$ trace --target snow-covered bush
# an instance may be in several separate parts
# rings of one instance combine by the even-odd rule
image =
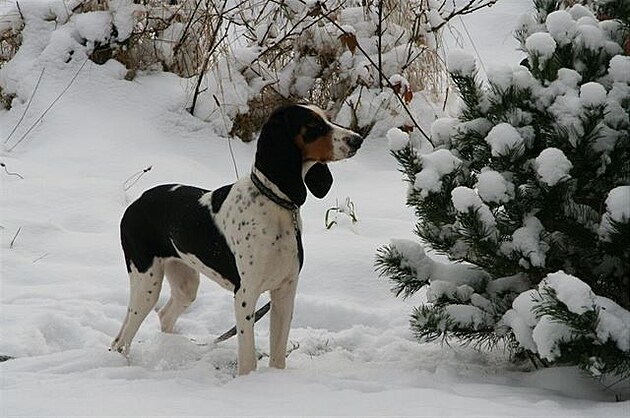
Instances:
[[[127,68],[126,78],[131,79],[140,71],[170,71],[188,79],[190,98],[187,108],[192,114],[212,123],[218,133],[236,135],[245,140],[252,138],[273,108],[286,102],[312,102],[338,116],[338,121],[364,133],[379,125],[379,133],[397,125],[418,136],[421,132],[413,92],[423,91],[434,95],[443,90],[446,80],[437,49],[441,30],[452,18],[494,4],[497,0],[469,0],[455,3],[426,0],[380,0],[370,1],[348,0],[314,1],[293,0],[277,2],[244,1],[162,0],[69,0],[64,3],[56,0],[24,0],[9,7],[0,9],[0,62],[12,61],[23,38],[37,26],[46,27],[37,49],[61,36],[77,44],[59,51],[61,60],[76,60],[75,51],[82,49],[80,55],[100,64],[114,58]],[[0,82],[0,95],[8,107],[15,92]]]
[[[339,122],[365,134],[382,118],[391,121],[385,128],[389,129],[391,124],[412,129],[417,123],[413,111],[409,111],[414,92],[441,88],[441,70],[429,21],[428,12],[433,9],[426,0],[380,1],[335,0],[324,2],[315,1],[278,3],[249,1],[250,6],[241,16],[246,47],[257,56],[242,72],[249,84],[256,92],[249,102],[249,111],[239,115],[234,133],[246,138],[252,134],[266,116],[261,109],[271,109],[278,103],[309,101],[337,116]]]
[[[527,65],[489,71],[487,87],[478,80],[474,58],[460,50],[448,57],[449,72],[461,95],[461,108],[457,117],[437,120],[431,130],[435,151],[420,155],[413,141],[394,141],[393,151],[409,184],[407,204],[414,207],[419,218],[415,233],[432,249],[476,272],[463,280],[459,274],[436,273],[428,256],[419,257],[409,244],[395,241],[379,250],[376,267],[394,282],[394,291],[405,296],[427,286],[428,304],[415,309],[411,326],[421,339],[456,337],[480,345],[506,340],[511,347],[550,362],[577,364],[594,373],[630,374],[630,349],[628,345],[630,293],[630,57],[623,54],[624,26],[616,20],[598,21],[591,11],[580,4],[567,9],[558,8],[561,2],[537,0],[538,15],[526,18],[517,32],[528,55]]]

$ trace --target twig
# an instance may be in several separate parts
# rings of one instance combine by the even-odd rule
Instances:
[[[21,9],[19,2],[20,1],[16,1],[16,7],[20,16],[23,22],[24,20],[25,22],[24,16]]]
[[[284,34],[282,38],[276,41],[276,42],[259,53],[257,57],[250,63],[248,67],[251,68],[255,62],[259,61],[262,57],[279,46],[290,37],[296,34],[294,31],[304,22],[310,17],[313,16],[307,13],[299,20]],[[322,13],[318,18],[309,23],[300,30],[304,31],[317,24],[325,18],[332,19],[328,16],[339,10],[343,6],[338,4],[338,6],[330,10],[326,13]]]
[[[192,102],[189,112],[192,116],[194,113],[202,81],[213,53],[227,36],[227,31],[217,43],[217,37],[223,22],[223,12],[227,4],[227,0],[225,0],[221,7],[221,11],[215,8],[219,17],[219,19],[215,27],[211,36],[212,41],[210,43],[211,46],[208,51],[198,75],[198,76]]]
[[[487,74],[487,70],[483,60],[471,35],[462,17],[458,15],[461,24],[478,58],[482,68],[485,73]]]
[[[62,91],[55,99],[40,116],[31,126],[20,138],[14,145],[7,150],[7,152],[10,152],[22,142],[44,117],[61,98],[65,93],[71,86],[76,79],[87,62],[88,62],[89,58],[86,58],[83,63],[74,75],[66,87]]]
[[[202,82],[206,72],[207,67],[212,56],[212,55],[220,43],[227,37],[227,33],[224,34],[219,42],[213,45],[212,49],[208,52],[198,76],[194,93],[191,106],[188,110],[191,115],[194,115],[194,112],[198,98],[199,94],[202,92],[201,87]],[[218,32],[218,26],[217,29],[215,33]]]
[[[10,243],[9,248],[13,248],[15,242],[18,236],[21,231],[22,227],[19,227],[15,234]]]
[[[236,180],[238,180],[240,176],[239,175],[238,169],[235,157],[232,146],[232,138],[230,135],[228,138],[228,146],[234,170],[235,170]],[[213,97],[219,109],[222,109],[221,105],[217,97],[213,93]]]
[[[193,11],[190,16],[179,40],[173,49],[173,56],[175,56],[176,55],[178,50],[186,39],[188,35],[188,31],[190,28],[194,19],[194,17],[200,5],[202,0],[198,0]]]
[[[285,357],[288,358],[292,353],[300,348],[300,343],[298,342],[291,342],[291,347],[287,349],[287,351]]]
[[[127,191],[140,180],[141,177],[152,169],[152,166],[148,166],[148,167],[131,175],[123,184],[123,191]]]
[[[456,7],[452,10],[448,16],[442,16],[442,22],[436,26],[430,28],[432,32],[437,32],[453,18],[456,16],[459,16],[469,14],[486,7],[491,7],[499,0],[487,0],[485,3],[484,0],[469,0],[468,4],[463,6],[458,9]],[[445,1],[438,9],[440,12],[445,3]]]
[[[377,28],[378,36],[377,40],[378,60],[379,85],[379,88],[382,92],[383,86],[383,77],[382,54],[382,42],[383,30],[382,26],[383,22],[383,0],[378,0],[378,21]]]
[[[605,391],[609,391],[614,394],[616,395],[616,394],[612,389],[612,387],[617,385],[622,382],[629,379],[628,377],[623,377],[619,379],[610,384],[606,385],[600,380],[599,382],[602,387],[603,390]]]
[[[20,178],[20,179],[24,179],[24,178],[21,174],[12,172],[9,171],[6,166],[5,163],[0,162],[0,167],[4,168],[5,173],[8,175],[12,176],[16,176]]]
[[[46,67],[43,67],[33,91],[28,101],[25,109],[21,116],[12,130],[4,141],[5,145],[8,142],[23,120],[30,107],[31,104],[43,76]]]
[[[234,327],[227,331],[213,341],[216,344],[227,340],[235,335],[236,335],[237,330],[235,325]],[[258,322],[270,309],[271,305],[271,302],[267,302],[265,305],[256,311],[254,319],[254,323]]]
[[[39,257],[32,261],[33,265],[35,263],[46,257],[51,254],[48,252],[45,253]]]

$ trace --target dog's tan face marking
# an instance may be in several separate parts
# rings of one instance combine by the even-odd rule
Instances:
[[[302,152],[304,161],[315,161],[324,163],[348,158],[354,155],[362,143],[362,138],[354,132],[330,122],[323,111],[315,106],[309,105],[305,107],[310,110],[311,116],[304,124],[299,135],[295,139],[297,146]]]
[[[329,162],[334,160],[333,145],[332,136],[330,132],[312,139],[306,140],[309,136],[307,132],[309,128],[305,127],[302,130],[301,134],[296,137],[296,142],[298,146],[302,151],[303,161]]]

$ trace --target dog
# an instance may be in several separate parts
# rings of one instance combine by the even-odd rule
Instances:
[[[130,296],[128,309],[120,331],[109,349],[128,356],[131,343],[141,324],[157,302],[165,274],[171,289],[170,299],[158,313],[162,332],[172,333],[177,319],[196,298],[201,273],[233,293],[238,343],[238,374],[244,375],[257,369],[254,336],[254,318],[256,303],[262,293],[269,290],[271,303],[269,367],[286,368],[286,352],[299,274],[304,258],[301,234],[300,208],[307,198],[307,189],[318,198],[323,198],[332,187],[333,177],[326,163],[353,157],[364,140],[357,133],[330,122],[322,110],[313,105],[295,105],[283,106],[273,112],[261,130],[251,174],[235,182],[212,191],[180,184],[160,185],[145,192],[126,209],[120,224],[121,243],[130,280]]]

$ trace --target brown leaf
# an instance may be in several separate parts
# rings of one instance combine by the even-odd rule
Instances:
[[[400,125],[399,129],[404,132],[409,133],[413,132],[415,126],[406,124],[401,126]]]
[[[404,99],[405,103],[409,104],[413,98],[413,92],[409,89],[408,89],[404,92],[403,97],[403,101]]]
[[[355,35],[352,33],[344,32],[343,34],[339,36],[340,42],[344,45],[354,54],[358,45],[358,42]]]

